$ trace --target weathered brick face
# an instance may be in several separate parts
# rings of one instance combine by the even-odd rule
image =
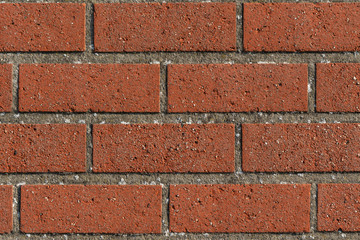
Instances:
[[[234,185],[228,184],[226,185],[172,185],[170,188],[170,230],[176,232],[286,232],[309,232],[309,227],[310,213],[309,209],[310,201],[310,185]]]
[[[65,186],[57,185],[44,185],[40,186],[30,185],[21,187],[21,213],[22,217],[21,222],[21,231],[29,233],[160,233],[161,225],[161,186],[129,186],[69,185]]]
[[[287,52],[310,52],[308,51],[330,52],[359,51],[360,47],[359,31],[360,21],[359,15],[360,3],[257,3],[244,3],[244,47],[246,51],[265,52],[274,52],[278,51]]]
[[[140,124],[135,125],[94,125],[93,147],[93,170],[96,172],[234,172],[234,143],[235,137],[234,125],[230,124],[189,124],[182,126],[179,124],[167,124],[163,125],[153,124]]]
[[[85,4],[73,3],[0,3],[0,13],[1,17],[0,22],[1,27],[0,30],[0,52],[41,52],[74,51],[85,51]]]
[[[0,206],[1,212],[0,223],[0,233],[2,234],[11,232],[13,228],[13,187],[8,185],[3,185],[1,186],[0,187]]]
[[[168,112],[175,112],[274,112],[307,111],[307,66],[304,64],[296,64],[292,65],[288,64],[277,65],[273,64],[251,64],[247,65],[233,64],[222,65],[218,64],[204,65],[179,65],[168,65]]]
[[[251,172],[356,172],[360,170],[359,159],[360,161],[360,145],[358,140],[360,136],[360,124],[344,123],[346,124],[306,124],[246,124],[242,125],[243,138],[242,147],[242,167],[244,171]]]
[[[316,80],[317,78],[316,86],[317,92],[316,99],[317,103],[316,110],[319,112],[360,112],[360,64],[356,63],[327,63],[329,64],[320,63],[316,65]]]
[[[1,86],[0,91],[0,111],[3,112],[10,112],[12,108],[12,65],[10,64],[1,64],[0,67],[0,82]]]
[[[159,65],[131,64],[78,64],[74,65],[70,64],[26,64],[19,67],[19,110],[23,112],[86,112],[90,111],[95,112],[159,112]]]
[[[5,173],[11,173],[24,172],[28,173],[35,172],[85,172],[86,150],[86,126],[83,124],[0,124],[0,172]]]
[[[134,0],[112,1],[47,1],[29,2],[22,0],[15,2],[6,0],[0,3],[0,239],[233,239],[358,239],[360,231],[360,56],[360,2],[301,2],[286,0],[282,2],[225,0],[213,1],[138,1]]]
[[[236,12],[234,3],[182,3],[111,3],[95,4],[94,21],[94,35],[95,51],[100,52],[138,52],[161,51],[232,51],[236,50]]]

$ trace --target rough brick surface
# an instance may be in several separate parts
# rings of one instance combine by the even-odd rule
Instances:
[[[94,125],[93,130],[93,170],[96,172],[234,172],[234,168],[235,164],[234,155],[235,134],[234,125],[230,124],[192,124],[188,125],[172,124],[158,125],[160,124],[144,124],[120,125]]]
[[[12,65],[10,64],[0,64],[0,112],[9,112],[11,111],[12,99]]]
[[[6,173],[25,172],[85,172],[86,143],[85,137],[86,131],[86,126],[78,124],[42,124],[0,124],[0,172]]]
[[[244,20],[244,49],[247,51],[263,51],[270,52],[281,51],[292,52],[317,51],[324,52],[359,51],[360,47],[359,29],[360,27],[360,3],[245,3],[243,16]]]
[[[71,3],[0,3],[0,37],[0,52],[18,52],[55,51],[85,51],[85,4]]]
[[[133,233],[161,233],[161,186],[139,186],[135,185],[123,186],[109,185],[111,186],[99,185],[69,185],[65,186],[59,185],[30,185],[21,187],[21,231],[27,233]]]
[[[235,3],[194,3],[189,2],[185,3],[107,3],[95,4],[94,21],[94,37],[95,51],[102,52],[133,52],[156,51],[234,51],[236,48],[236,16]]]
[[[26,64],[20,65],[19,82],[19,109],[23,112],[86,112],[90,111],[95,112],[159,112],[159,65],[135,64]]]
[[[307,111],[307,64],[251,64],[247,65],[233,64],[189,64],[187,65],[172,65],[168,66],[168,112],[246,112],[263,111],[270,112],[293,111]]]
[[[13,187],[11,186],[4,185],[0,186],[0,233],[8,233],[12,231],[13,225]]]
[[[319,112],[360,112],[360,63],[333,63],[329,64],[316,64],[316,110]]]
[[[318,184],[318,210],[317,219],[318,217],[317,227],[319,231],[360,231],[360,200],[360,184]]]
[[[242,125],[243,140],[242,147],[242,167],[244,171],[255,172],[346,172],[360,171],[360,144],[359,140],[360,134],[360,124],[347,124],[247,124]]]
[[[309,232],[310,228],[310,184],[296,185],[280,185],[275,184],[271,185],[170,185],[170,231],[175,232],[255,232]]]
[[[5,0],[0,5],[0,239],[68,239],[85,240],[112,239],[262,239],[280,240],[317,239],[360,239],[360,86],[360,1],[295,1],[173,0],[165,1],[123,0],[50,0]]]

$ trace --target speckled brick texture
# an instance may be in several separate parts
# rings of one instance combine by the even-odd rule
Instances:
[[[316,65],[317,91],[316,99],[317,103],[316,111],[320,112],[360,112],[360,64],[356,63],[320,63]]]
[[[358,211],[360,207],[359,199],[360,197],[360,184],[319,184],[318,189],[318,231],[359,231],[360,229],[359,218],[360,220],[360,214]]]
[[[41,51],[45,52],[68,51],[85,51],[85,4],[77,3],[0,3],[0,15],[2,16],[0,20],[0,36],[0,52],[36,52]]]
[[[303,185],[170,185],[170,230],[176,232],[281,232],[308,232],[310,227],[310,185],[307,184]]]
[[[169,65],[167,70],[168,76],[168,112],[175,112],[268,112],[307,111],[307,64],[294,65],[290,64],[277,65],[273,64],[253,64],[245,65],[231,64],[223,65],[219,64],[203,65]]]
[[[10,233],[13,229],[13,187],[11,186],[2,185],[0,188],[0,234],[6,233]]]
[[[235,168],[234,153],[235,129],[233,124],[189,124],[182,126],[179,124],[170,124],[160,125],[156,124],[126,125],[94,125],[93,130],[94,134],[93,139],[93,170],[96,172],[202,172],[234,172]]]
[[[1,86],[0,91],[0,111],[3,112],[10,112],[12,107],[12,65],[10,64],[1,64],[0,67],[0,82]]]
[[[90,111],[95,112],[159,112],[159,65],[131,64],[67,64],[26,64],[19,67],[19,110],[22,112],[86,112]]]
[[[244,49],[247,51],[257,51],[274,52],[278,51],[291,52],[304,52],[309,51],[330,52],[359,51],[360,47],[359,31],[360,21],[360,3],[352,3],[244,3]]]
[[[21,187],[21,231],[28,233],[160,233],[161,229],[161,186],[127,186],[69,185],[65,186],[57,185],[30,185]]]
[[[96,52],[129,52],[160,51],[236,51],[236,12],[234,3],[179,3],[100,3],[94,5],[94,43]]]
[[[86,0],[4,0],[0,5],[0,239],[68,240],[189,239],[269,240],[360,239],[360,110],[360,1],[300,1],[198,0],[185,1],[175,0]]]
[[[342,124],[293,124],[246,124],[242,125],[242,170],[248,172],[343,172],[360,171],[360,144],[359,140],[360,136],[360,124],[356,123],[352,124],[348,123]]]
[[[0,124],[0,172],[5,173],[16,173],[23,172],[27,173],[38,172],[85,172],[86,150],[86,126],[82,124]]]

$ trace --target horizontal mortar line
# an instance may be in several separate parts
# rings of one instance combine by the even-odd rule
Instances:
[[[124,62],[128,61],[131,62],[135,60],[140,61],[144,61],[155,60],[159,61],[157,58],[175,59],[184,60],[184,62],[192,62],[200,60],[207,62],[203,58],[205,57],[214,58],[220,62],[224,62],[244,60],[243,58],[245,58],[257,60],[257,58],[269,58],[269,62],[275,62],[280,60],[273,58],[275,57],[281,58],[291,57],[302,57],[295,60],[299,61],[304,62],[310,58],[319,58],[317,60],[332,58],[337,58],[342,60],[348,58],[353,61],[360,61],[360,54],[357,52],[295,52],[296,53],[288,52],[130,52],[126,53],[116,52],[110,53],[88,52],[19,52],[17,53],[0,53],[0,61],[3,61],[7,59],[18,60],[25,63],[34,63],[35,61],[46,60],[49,62],[55,62],[61,60],[66,61],[73,60],[82,61],[85,63],[96,61],[103,63],[113,63],[114,60]],[[181,57],[187,57],[192,56],[189,58],[181,59]],[[35,58],[29,58],[29,56],[33,57]]]
[[[54,184],[59,185],[82,184],[89,185],[165,185],[174,184],[309,184],[332,183],[355,183],[360,184],[359,173],[301,173],[297,174],[285,173],[279,173],[257,174],[251,173],[233,174],[183,174],[179,173],[173,174],[164,173],[148,174],[135,174],[108,173],[98,174],[92,173],[82,174],[76,173],[72,174],[36,173],[30,173],[26,174],[0,174],[0,184],[17,186],[33,184],[42,185],[50,185]]]
[[[255,113],[174,113],[90,113],[0,113],[0,123],[16,123],[23,122],[24,124],[29,123],[45,123],[49,124],[54,123],[78,123],[83,124],[120,123],[126,124],[137,123],[179,123],[183,124],[230,123],[303,123],[356,123],[360,121],[360,113],[274,113],[270,113],[259,112]]]

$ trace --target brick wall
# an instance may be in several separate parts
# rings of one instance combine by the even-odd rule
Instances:
[[[238,1],[192,2],[170,1],[137,2],[130,1],[45,1],[41,2],[5,1],[0,4],[0,239],[313,239],[360,239],[360,35],[360,2],[317,3],[288,1],[279,3]]]

